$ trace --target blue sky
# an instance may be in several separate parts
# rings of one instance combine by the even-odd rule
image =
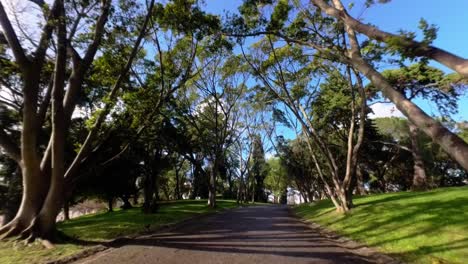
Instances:
[[[468,9],[468,0],[452,0],[448,1],[434,0],[393,0],[386,4],[377,4],[363,12],[362,4],[365,0],[355,0],[357,1],[344,0],[345,4],[351,2],[355,3],[354,8],[350,11],[353,16],[361,15],[362,20],[376,25],[383,30],[395,33],[401,29],[417,32],[420,19],[424,18],[431,24],[435,24],[439,29],[437,38],[434,42],[434,45],[456,54],[462,57],[468,58],[468,29],[467,31],[468,21],[467,11]],[[240,0],[206,0],[206,11],[221,14],[225,11],[236,12],[238,6],[243,2]],[[459,99],[459,113],[453,116],[454,119],[459,121],[468,119],[468,92]],[[416,101],[428,114],[438,115],[435,106],[426,102]],[[446,72],[451,72],[450,70],[435,62],[431,62],[432,65]]]

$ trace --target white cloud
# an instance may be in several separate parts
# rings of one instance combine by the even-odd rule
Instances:
[[[393,103],[376,103],[370,106],[373,112],[368,115],[370,119],[385,117],[404,117],[404,116],[396,107]]]

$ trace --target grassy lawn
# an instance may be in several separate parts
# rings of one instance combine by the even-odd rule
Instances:
[[[353,200],[356,206],[350,213],[343,215],[336,213],[331,202],[327,200],[312,204],[306,204],[295,207],[295,212],[300,216],[356,240],[378,248],[382,251],[411,263],[468,263],[468,187],[457,187],[455,188],[443,188],[426,192],[406,192],[358,197]]]
[[[59,224],[59,229],[67,235],[77,239],[92,242],[102,242],[117,237],[156,229],[162,225],[178,222],[191,217],[217,211],[224,209],[237,207],[236,201],[227,200],[217,200],[218,209],[212,209],[206,206],[206,200],[183,200],[185,201],[170,202],[162,204],[158,213],[146,215],[141,213],[141,208],[135,208],[128,210],[121,210],[110,213],[101,213],[83,216],[72,220],[63,222]],[[90,246],[90,245],[85,246],[78,243],[73,243],[67,242],[56,244],[56,248],[51,250],[46,250],[37,242],[31,245],[25,246],[21,243],[15,243],[12,241],[0,242],[0,263],[41,263],[73,254]]]

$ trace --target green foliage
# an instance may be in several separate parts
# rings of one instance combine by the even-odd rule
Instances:
[[[285,23],[288,18],[289,11],[291,10],[291,6],[289,5],[288,0],[279,0],[274,9],[271,15],[269,24],[266,29],[269,31],[276,31],[284,27]]]
[[[453,75],[446,75],[440,70],[422,63],[418,63],[408,66],[397,69],[384,70],[382,74],[392,86],[403,94],[409,99],[421,98],[435,103],[442,116],[448,118],[457,111],[457,100],[459,93],[456,88],[463,83],[457,83],[457,77]],[[371,83],[367,86],[371,91],[376,89]]]
[[[265,189],[264,191],[265,186],[264,181],[267,176],[268,172],[268,165],[265,159],[265,153],[263,147],[263,143],[261,139],[260,135],[253,135],[252,145],[253,143],[252,152],[251,163],[250,165],[249,176],[251,180],[254,187],[255,201],[266,202]]]
[[[196,39],[200,40],[206,36],[219,31],[220,27],[220,22],[218,17],[214,15],[208,14],[205,12],[198,6],[197,1],[191,0],[172,0],[164,6],[162,4],[158,4],[154,12],[157,20],[163,29],[168,30],[172,30],[176,33],[194,34]]]
[[[290,182],[286,169],[281,162],[280,158],[275,157],[267,160],[268,168],[269,168],[268,173],[265,179],[265,188],[271,191],[275,197],[281,197],[286,195],[286,189]]]

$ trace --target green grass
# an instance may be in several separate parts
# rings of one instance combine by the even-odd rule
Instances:
[[[315,204],[306,204],[295,207],[295,211],[300,217],[314,222],[348,237],[366,244],[410,263],[468,263],[468,187],[458,187],[454,188],[443,188],[425,192],[405,192],[357,197],[353,201],[356,206],[351,212],[344,215],[335,212],[332,203],[328,200],[321,201]]]
[[[141,213],[141,208],[136,208],[125,210],[120,210],[110,213],[101,213],[84,216],[60,223],[57,228],[68,236],[84,241],[93,242],[103,242],[121,236],[139,233],[150,230],[154,230],[163,225],[179,222],[185,219],[196,216],[225,209],[237,207],[236,201],[227,200],[217,200],[218,208],[214,209],[209,208],[206,204],[206,200],[183,200],[185,201],[169,202],[162,204],[158,213],[145,215]],[[9,263],[41,263],[70,255],[78,252],[92,245],[82,245],[70,241],[56,244],[56,248],[49,250],[44,249],[40,244],[36,242],[31,245],[25,246],[21,243],[16,243],[12,241],[0,242],[0,263],[4,264]]]

